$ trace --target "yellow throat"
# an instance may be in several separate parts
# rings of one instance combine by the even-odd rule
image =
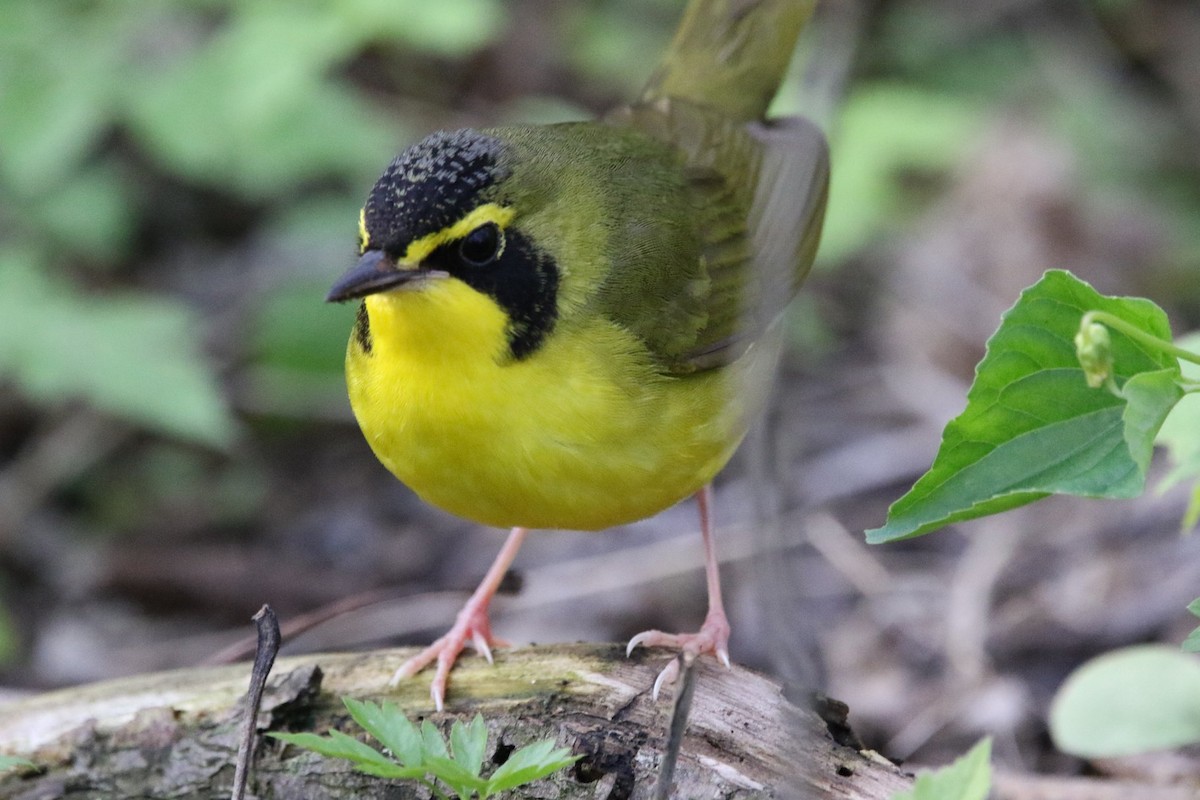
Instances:
[[[346,360],[351,405],[370,445],[383,464],[425,500],[455,514],[487,525],[595,530],[644,518],[694,493],[712,479],[741,439],[740,415],[726,407],[729,373],[712,371],[684,378],[656,374],[637,340],[613,324],[595,316],[556,331],[533,358],[517,361],[505,357],[506,315],[492,299],[453,279],[431,281],[417,289],[371,295],[364,300],[370,326],[369,352],[357,336],[351,339]]]

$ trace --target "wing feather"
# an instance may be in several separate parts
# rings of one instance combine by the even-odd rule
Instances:
[[[816,127],[802,118],[740,125],[712,111],[677,100],[660,100],[610,114],[608,121],[628,125],[676,148],[683,158],[683,174],[699,248],[682,259],[664,256],[656,291],[665,292],[655,315],[621,320],[647,343],[664,373],[680,375],[718,367],[737,359],[783,311],[807,274],[815,257],[827,195],[829,163],[825,139]],[[614,318],[621,318],[621,309],[611,308]]]

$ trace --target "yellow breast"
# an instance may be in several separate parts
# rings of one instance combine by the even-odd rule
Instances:
[[[429,281],[418,288],[368,296],[365,301],[371,330],[369,353],[352,337],[347,356],[347,377],[352,407],[369,444],[383,464],[425,500],[452,513],[487,525],[596,530],[650,516],[699,490],[725,465],[742,435],[742,414],[728,402],[734,394],[727,371],[715,370],[688,377],[667,377],[654,372],[638,340],[604,318],[581,315],[559,324],[537,352],[519,362],[505,357],[505,314],[490,298],[453,279]]]

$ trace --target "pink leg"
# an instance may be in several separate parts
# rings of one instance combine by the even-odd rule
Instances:
[[[447,682],[451,668],[468,642],[491,663],[492,659],[491,646],[507,646],[507,643],[492,636],[488,612],[490,602],[521,546],[529,529],[517,527],[512,529],[505,543],[480,584],[459,613],[454,624],[448,632],[424,650],[404,663],[393,675],[389,685],[394,686],[404,679],[413,676],[436,659],[437,667],[431,686],[431,697],[438,712],[443,710]]]
[[[699,632],[691,634],[670,634],[655,630],[645,631],[633,637],[627,646],[627,655],[640,645],[673,647],[695,656],[707,653],[715,655],[726,667],[730,666],[728,647],[730,628],[723,606],[711,516],[712,491],[710,484],[696,494],[700,512],[701,529],[705,551],[708,598],[708,612]],[[657,699],[661,686],[675,681],[679,673],[679,658],[670,662],[659,675],[653,687],[653,697]]]

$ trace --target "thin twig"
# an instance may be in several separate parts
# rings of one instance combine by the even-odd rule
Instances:
[[[682,663],[681,675],[677,680],[677,691],[669,731],[669,736],[664,752],[655,787],[655,800],[668,800],[676,766],[688,720],[695,686],[695,655],[685,652],[678,656]]]
[[[257,628],[258,645],[252,670],[250,684],[247,694],[231,800],[243,800],[249,775],[249,768],[254,748],[258,714],[266,681],[273,665],[281,643],[281,637],[277,618],[270,606],[264,604],[253,618]]]

